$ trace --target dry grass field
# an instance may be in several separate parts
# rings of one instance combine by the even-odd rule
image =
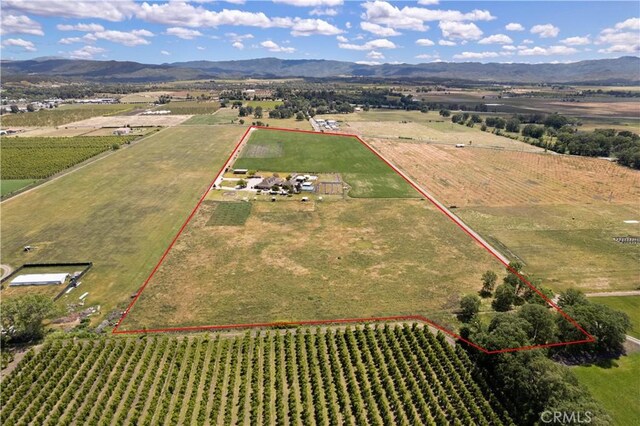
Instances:
[[[458,206],[455,213],[509,257],[523,261],[526,265],[525,270],[542,279],[543,284],[557,290],[573,287],[596,291],[635,289],[640,286],[640,246],[615,243],[614,237],[640,234],[640,225],[624,221],[640,220],[637,205],[640,194],[640,173],[600,159],[472,148],[458,148],[415,143],[393,143],[389,141],[373,141],[374,146],[446,204]]]
[[[636,203],[640,196],[640,173],[613,163],[593,158],[571,157],[549,154],[479,149],[473,147],[457,148],[450,146],[415,143],[404,143],[375,140],[371,143],[394,163],[400,166],[448,205],[455,205],[459,207],[480,206],[491,206],[575,204],[582,204],[598,202]]]
[[[229,209],[220,209],[216,204],[237,203],[227,201],[205,202],[180,238],[123,323],[123,329],[212,325],[422,314],[435,318],[456,308],[460,295],[477,290],[481,274],[489,268],[500,274],[502,269],[495,260],[426,201],[416,200],[352,199],[348,200],[301,203],[297,201],[253,201],[248,218],[233,225],[217,226],[216,216]]]
[[[125,126],[138,127],[149,126],[156,127],[175,126],[191,118],[191,115],[167,115],[163,116],[145,115],[137,115],[135,116],[119,116],[95,117],[67,124],[65,127],[71,128],[73,127],[84,128],[121,127]]]

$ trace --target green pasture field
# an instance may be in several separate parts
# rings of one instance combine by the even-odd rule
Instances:
[[[6,195],[10,194],[19,190],[27,186],[32,184],[38,180],[36,179],[0,179],[0,196],[4,197]]]
[[[213,212],[207,222],[206,226],[243,226],[251,213],[251,203],[247,202],[226,202],[204,201],[212,207]]]
[[[95,265],[83,279],[82,289],[88,293],[87,306],[100,304],[105,315],[116,307],[122,308],[130,299],[130,295],[140,287],[199,198],[206,189],[215,172],[224,162],[232,148],[245,130],[239,126],[219,126],[213,133],[210,127],[180,126],[163,130],[140,142],[21,196],[3,202],[0,229],[2,236],[0,244],[3,263],[16,267],[28,262],[63,262],[92,261]],[[23,246],[28,244],[37,247],[27,254],[22,251]]]
[[[243,105],[246,106],[250,106],[254,108],[260,106],[266,111],[274,109],[277,106],[282,104],[284,102],[280,101],[244,101]]]
[[[212,114],[220,108],[219,102],[199,101],[174,101],[154,108],[154,110],[170,110],[172,115],[189,115]]]
[[[274,202],[262,197],[254,201],[250,192],[245,193],[252,210],[245,220],[246,211],[236,213],[236,220],[228,221],[228,212],[240,205],[223,195],[202,204],[122,324],[125,330],[187,326],[290,321],[423,314],[448,326],[455,322],[453,313],[462,294],[477,292],[481,274],[489,268],[502,275],[500,264],[426,200],[413,198],[417,193],[356,139],[348,137],[255,130],[233,168],[340,173],[359,198],[335,198],[320,201],[316,196],[304,203],[294,198],[280,197]],[[219,213],[226,226],[210,226]],[[225,202],[233,206],[219,210]]]
[[[229,108],[220,108],[214,114],[209,114],[195,115],[183,123],[183,125],[209,125],[228,124],[237,123],[238,117],[238,110]]]
[[[456,214],[491,243],[512,259],[524,261],[527,272],[542,279],[542,285],[560,291],[573,287],[588,291],[633,290],[640,285],[638,266],[640,262],[640,246],[632,244],[622,244],[614,241],[614,237],[632,235],[638,235],[638,224],[625,224],[624,220],[637,219],[637,207],[633,205],[594,203],[592,204],[527,206],[519,205],[504,207],[473,207],[456,209]]]
[[[353,197],[378,198],[412,198],[420,195],[411,187],[394,171],[373,154],[355,138],[340,136],[267,130],[255,130],[233,167],[259,171],[278,170],[286,170],[291,172],[320,173],[340,173],[345,181],[352,187],[348,194]],[[267,156],[252,154],[265,150]]]
[[[24,113],[3,115],[0,120],[3,127],[37,127],[58,126],[98,116],[113,115],[132,110],[135,105],[121,104],[105,104],[95,105],[74,104],[70,105],[63,105],[54,109],[44,109],[31,113]]]
[[[597,401],[601,403],[610,414],[615,425],[622,426],[635,424],[640,416],[640,406],[638,402],[640,398],[640,389],[638,381],[640,376],[640,353],[636,352],[612,361],[602,366],[594,365],[580,366],[572,368],[579,381],[586,386]]]
[[[626,313],[630,318],[632,327],[628,332],[628,334],[636,338],[640,338],[640,296],[611,296],[609,297],[594,297],[590,299],[592,303],[602,304],[608,306],[613,309]]]

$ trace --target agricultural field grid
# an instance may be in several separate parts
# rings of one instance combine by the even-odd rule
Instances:
[[[203,204],[209,192],[204,193],[148,277],[133,298],[113,330],[113,334],[122,334],[173,331],[215,330],[242,327],[261,327],[270,326],[327,324],[343,322],[355,322],[385,320],[418,320],[430,324],[443,331],[487,353],[500,353],[527,349],[585,343],[593,341],[593,337],[586,332],[583,328],[567,315],[554,303],[545,296],[525,278],[516,271],[504,260],[496,255],[484,240],[463,227],[456,219],[433,198],[382,157],[371,146],[355,135],[331,135],[290,129],[264,128],[250,126],[235,147],[209,187],[213,187],[214,182],[236,161],[243,145],[255,131],[267,131],[271,132],[286,131],[316,137],[348,137],[356,140],[371,153],[375,154],[378,159],[395,172],[397,177],[409,184],[413,189],[432,202],[439,211],[443,213],[457,225],[478,244],[492,255],[524,283],[546,300],[547,303],[555,309],[577,328],[587,338],[569,342],[556,342],[519,348],[506,348],[490,351],[480,347],[421,315],[412,315],[342,319],[327,319],[304,321],[279,321],[268,323],[252,323],[221,325],[204,325],[164,327],[149,327],[145,325],[138,329],[120,328],[138,301],[151,280],[158,271],[178,240]],[[375,189],[368,188],[375,193]],[[275,162],[280,161],[277,157]]]

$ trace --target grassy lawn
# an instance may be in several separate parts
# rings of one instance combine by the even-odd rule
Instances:
[[[640,353],[635,353],[630,355],[622,357],[618,360],[613,361],[612,365],[604,368],[594,365],[574,367],[572,371],[576,374],[578,380],[588,388],[593,396],[609,411],[616,425],[624,426],[636,424],[640,416]]]
[[[37,181],[36,179],[0,179],[0,196],[4,196],[14,192],[31,184]]]
[[[129,301],[131,294],[139,288],[177,231],[244,130],[239,126],[200,127],[189,126],[166,129],[141,142],[81,169],[17,198],[7,200],[2,206],[1,239],[2,262],[16,267],[28,262],[57,262],[94,261],[94,266],[83,279],[82,289],[89,293],[87,305],[100,304],[103,315]],[[34,251],[23,253],[22,247],[27,244],[34,246]],[[60,303],[64,304],[73,299],[62,298]]]
[[[196,115],[192,117],[183,123],[185,125],[207,125],[230,124],[235,121],[237,124],[238,116],[238,112],[236,109],[226,108],[219,108],[215,114],[208,114]]]
[[[244,101],[244,105],[246,106],[250,106],[254,108],[260,106],[265,110],[270,110],[283,103],[282,101]]]
[[[446,319],[457,306],[460,295],[478,291],[481,273],[490,268],[502,276],[500,265],[430,204],[423,200],[349,199],[302,203],[282,198],[275,202],[253,201],[242,204],[251,205],[251,212],[244,225],[209,226],[223,202],[203,204],[123,323],[124,329],[266,322],[423,314],[448,326]]]
[[[388,198],[416,197],[420,195],[397,174],[356,139],[351,137],[333,136],[318,134],[284,132],[268,130],[257,130],[252,135],[233,167],[265,171],[272,170],[286,170],[292,172],[327,173],[341,173],[344,180],[353,188],[348,192],[351,197]]]
[[[637,338],[640,338],[640,296],[614,296],[610,297],[596,297],[589,299],[594,303],[606,305],[612,308],[626,313],[630,318],[632,326],[628,333],[628,334]]]
[[[97,116],[112,115],[128,111],[134,108],[134,105],[120,104],[88,105],[76,104],[78,105],[63,105],[54,109],[43,109],[33,113],[26,113],[7,115],[3,115],[1,119],[2,126],[28,127],[33,126],[39,127],[46,126],[57,126]]]

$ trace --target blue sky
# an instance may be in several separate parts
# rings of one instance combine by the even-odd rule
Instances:
[[[76,1],[72,0],[1,0],[2,59],[26,59],[45,56],[105,60],[128,60],[146,63],[158,63],[197,60],[230,60],[269,57],[292,59],[332,59],[365,63],[480,62],[572,62],[581,60],[636,55],[640,52],[640,3],[636,1],[613,2],[577,1],[468,1],[464,2],[424,0],[395,2],[387,1],[300,0],[247,1],[241,0],[156,1],[138,2],[131,0]]]

